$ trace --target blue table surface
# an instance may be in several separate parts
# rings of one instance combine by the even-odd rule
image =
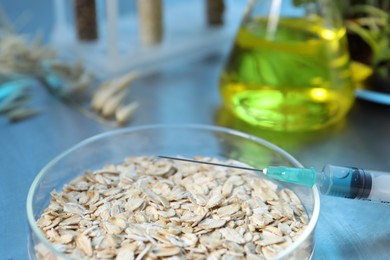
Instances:
[[[143,106],[133,117],[129,126],[164,123],[193,123],[225,126],[250,133],[275,143],[297,158],[302,164],[320,169],[327,163],[354,166],[377,170],[390,171],[390,107],[357,99],[346,119],[326,129],[308,134],[278,134],[260,130],[243,124],[232,118],[221,107],[221,102],[217,88],[219,75],[226,53],[222,52],[215,55],[205,57],[175,65],[139,79],[135,85],[133,93]],[[6,118],[0,116],[0,229],[2,233],[0,240],[0,259],[27,259],[27,249],[26,242],[28,231],[25,206],[28,189],[39,170],[54,157],[64,150],[93,135],[114,129],[86,117],[47,93],[39,82],[32,82],[32,106],[42,109],[42,113],[30,119],[15,123],[8,122]],[[390,222],[388,218],[390,211],[390,205],[322,196],[320,217],[316,230],[314,259],[388,259],[390,255]],[[47,32],[51,29],[52,14],[50,10],[42,17],[41,12],[51,5],[49,0],[26,3],[26,1],[2,0],[3,9],[13,18],[18,16],[22,10],[27,9],[35,20],[23,28],[23,32],[30,32],[40,28]]]

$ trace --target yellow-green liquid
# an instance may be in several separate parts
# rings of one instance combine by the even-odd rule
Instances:
[[[350,77],[349,58],[346,48],[345,28],[331,30],[320,26],[320,20],[306,20],[299,18],[287,18],[281,19],[274,35],[266,35],[266,20],[258,18],[240,28],[235,41],[234,46],[220,79],[220,90],[225,106],[240,118],[249,123],[271,129],[291,131],[317,129],[337,121],[345,115],[353,103],[354,97],[354,92]]]

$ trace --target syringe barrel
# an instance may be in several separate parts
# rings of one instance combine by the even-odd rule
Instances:
[[[320,180],[316,180],[322,194],[347,198],[369,200],[388,203],[390,200],[390,173],[367,170],[353,167],[347,167],[331,165],[326,165],[323,170]]]

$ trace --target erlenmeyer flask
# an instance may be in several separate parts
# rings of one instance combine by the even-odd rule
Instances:
[[[334,6],[333,0],[303,0],[299,1],[279,0],[253,0],[248,3],[248,8],[235,39],[234,45],[220,78],[220,90],[224,105],[237,116],[248,123],[265,128],[281,131],[300,131],[318,129],[331,124],[339,120],[348,112],[354,101],[354,89],[351,81],[346,36],[346,30],[342,23],[339,12]]]

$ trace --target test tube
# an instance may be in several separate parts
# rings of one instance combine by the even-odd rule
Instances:
[[[97,28],[96,9],[96,5],[95,0],[74,0],[74,11],[76,27],[78,39],[84,41],[92,41],[98,38]]]
[[[223,25],[223,15],[225,8],[224,0],[206,0],[206,5],[207,21],[209,26],[219,26]]]
[[[137,4],[138,8],[139,21],[140,25],[141,41],[146,45],[154,45],[162,41],[163,33],[162,8],[162,4],[161,0],[138,0]]]

